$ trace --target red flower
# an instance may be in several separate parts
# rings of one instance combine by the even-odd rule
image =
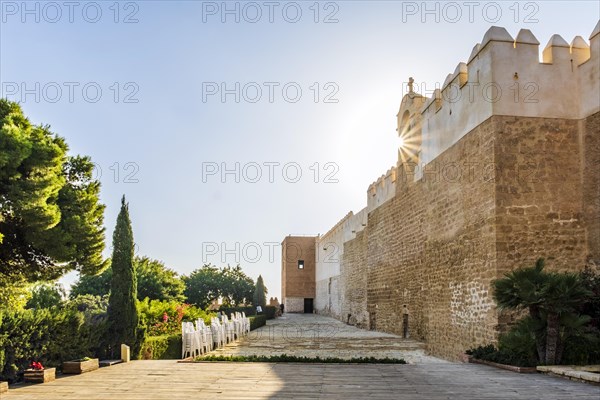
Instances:
[[[163,314],[163,321],[164,323],[168,322],[169,317],[167,313],[165,311]]]
[[[42,370],[44,369],[43,365],[39,362],[37,362],[33,361],[31,364],[31,368],[35,370]]]

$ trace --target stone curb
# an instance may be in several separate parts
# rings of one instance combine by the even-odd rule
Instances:
[[[501,364],[489,361],[477,359],[472,357],[469,361],[471,363],[481,364],[490,366],[510,371],[518,373],[536,373],[539,371],[534,367],[521,367],[509,365]]]

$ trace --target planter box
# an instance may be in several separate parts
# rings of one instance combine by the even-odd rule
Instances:
[[[8,392],[8,382],[0,382],[0,394],[3,394]]]
[[[24,377],[25,381],[35,383],[45,383],[50,382],[55,380],[55,376],[56,370],[55,368],[46,368],[42,370],[35,370],[31,369],[25,370]]]
[[[81,374],[87,372],[93,371],[99,369],[99,359],[91,359],[83,361],[79,360],[64,362],[62,368],[62,372],[65,374]]]
[[[486,365],[519,373],[537,373],[536,367],[521,367],[509,365],[501,364],[489,361],[477,359],[472,357],[469,361],[470,363],[474,363]]]

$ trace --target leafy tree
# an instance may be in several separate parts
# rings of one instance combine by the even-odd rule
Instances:
[[[104,296],[109,294],[110,292],[112,276],[112,268],[108,267],[101,273],[97,275],[81,275],[78,281],[71,286],[71,290],[69,296],[72,300],[83,295]]]
[[[253,280],[243,272],[241,266],[237,265],[236,267],[232,267],[228,266],[222,269],[221,297],[225,305],[236,306],[250,302],[252,298],[255,288]]]
[[[550,273],[542,294],[544,301],[542,307],[546,315],[547,326],[546,345],[546,364],[555,364],[560,363],[563,353],[565,337],[561,337],[561,331],[565,331],[565,327],[570,328],[566,332],[582,327],[589,322],[590,316],[581,316],[576,313],[578,308],[591,294],[582,283],[579,274],[567,273]],[[566,326],[565,321],[570,321],[570,326]]]
[[[62,285],[56,282],[41,282],[33,286],[32,292],[32,296],[26,304],[26,308],[42,309],[47,308],[57,307],[63,304],[63,301],[66,295],[65,291]]]
[[[539,328],[535,333],[537,354],[540,360],[545,360],[545,343],[544,339],[545,323],[542,323],[541,306],[542,303],[541,292],[546,280],[546,276],[543,272],[544,266],[544,259],[538,259],[534,267],[530,268],[520,268],[507,273],[503,279],[499,279],[494,282],[494,297],[496,301],[501,309],[520,310],[527,310],[533,321],[539,323],[533,324]]]
[[[15,281],[0,273],[0,312],[6,310],[22,310],[31,296],[30,285],[22,279]]]
[[[580,275],[568,273],[548,273],[544,271],[544,261],[540,258],[534,267],[517,269],[505,275],[505,277],[494,282],[494,297],[500,308],[515,310],[527,309],[532,320],[527,324],[534,330],[535,340],[539,361],[548,364],[558,364],[561,360],[565,342],[569,337],[578,334],[590,318],[579,314],[578,310],[591,294],[582,282]]]
[[[185,300],[184,291],[185,285],[176,272],[166,267],[163,262],[145,257],[137,257],[134,259],[137,281],[137,297],[139,301],[143,300],[147,297],[151,300],[162,300],[166,301],[175,300],[181,302]],[[72,286],[70,295],[71,299],[84,294],[99,296],[109,295],[112,276],[112,269],[110,266],[99,275],[82,275],[76,283]]]
[[[71,270],[78,270],[85,273],[95,273],[103,268],[102,252],[104,247],[103,206],[99,202],[100,183],[92,178],[93,165],[88,157],[67,156],[68,147],[64,139],[51,132],[49,126],[32,125],[24,115],[19,104],[0,98],[0,275],[3,282],[52,280]]]
[[[194,271],[188,276],[184,276],[183,279],[186,287],[184,292],[188,302],[195,305],[200,308],[205,309],[215,300],[219,299],[221,294],[222,278],[221,271],[215,266],[208,264]]]
[[[257,280],[257,281],[253,299],[253,303],[255,307],[260,305],[263,309],[266,307],[266,296],[268,292],[268,291],[264,284],[263,279],[261,275],[260,274]]]
[[[109,351],[113,357],[119,350],[122,343],[130,346],[134,357],[138,356],[142,344],[140,340],[143,333],[140,328],[137,301],[137,280],[135,266],[133,262],[134,246],[133,234],[129,215],[128,206],[123,195],[121,209],[118,215],[113,237],[112,269],[111,290],[109,298],[108,315],[109,331],[108,329]]]
[[[208,264],[194,271],[188,276],[183,277],[185,285],[185,295],[189,302],[203,309],[209,306],[212,302],[221,298],[224,304],[229,305],[237,305],[244,304],[250,301],[254,291],[254,284],[252,279],[245,274],[240,266],[232,267],[228,266],[220,269],[218,267]]]
[[[108,307],[108,295],[102,296],[98,296],[86,294],[75,297],[67,302],[67,307],[71,308],[74,310],[88,314],[106,314]]]
[[[138,286],[138,299],[141,300],[148,298],[152,300],[173,301],[183,302],[185,299],[184,293],[185,285],[176,272],[166,267],[163,262],[145,257],[140,258],[136,257],[135,261],[137,274]]]

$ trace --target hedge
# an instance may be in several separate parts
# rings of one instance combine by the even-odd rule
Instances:
[[[267,319],[265,315],[257,315],[255,316],[251,316],[249,317],[250,321],[250,330],[254,330],[265,325],[266,325],[266,321]]]
[[[267,319],[274,319],[276,315],[278,308],[273,306],[265,306],[263,312]]]
[[[179,359],[181,358],[182,338],[180,334],[175,335],[171,335],[151,336],[147,337],[142,349],[142,358],[146,360],[162,360]],[[266,324],[266,319],[265,315],[249,316],[251,329],[252,330],[256,329]]]
[[[219,310],[224,312],[230,317],[232,313],[239,312],[244,312],[248,317],[256,315],[256,308],[252,306],[246,306],[242,307],[220,307]],[[261,315],[265,315],[267,319],[274,319],[278,310],[278,307],[272,306],[265,306]]]
[[[315,357],[296,356],[283,354],[281,355],[273,355],[269,356],[261,355],[236,356],[232,355],[211,355],[198,357],[195,361],[204,361],[217,362],[221,361],[232,362],[263,362],[286,363],[332,363],[343,364],[347,363],[358,364],[407,364],[404,359],[381,358],[369,357],[362,357],[346,359],[335,357],[328,357],[320,358],[319,356]]]
[[[175,335],[149,336],[142,347],[142,358],[146,360],[156,360],[179,359],[181,358],[182,338],[180,334]]]
[[[482,346],[467,350],[465,353],[476,359],[502,364],[523,367],[536,367],[537,361],[524,357],[520,354],[515,353],[508,351],[505,349],[499,349],[491,343],[490,345]]]
[[[218,310],[224,312],[230,317],[232,313],[239,312],[243,312],[248,316],[256,315],[256,308],[252,306],[229,307],[226,306],[221,306]]]
[[[0,380],[14,382],[18,380],[22,372],[29,367],[32,361],[37,361],[48,367],[61,367],[63,362],[71,360],[94,356],[98,353],[102,336],[105,331],[105,323],[103,319],[99,319],[96,323],[89,323],[83,313],[70,309],[62,309],[55,308],[35,310],[31,309],[20,311],[6,311],[0,314]]]

